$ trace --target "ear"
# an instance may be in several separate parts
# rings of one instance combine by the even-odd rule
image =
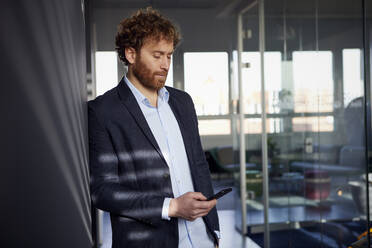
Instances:
[[[129,63],[130,64],[134,64],[136,56],[136,51],[135,49],[131,47],[127,47],[126,49],[125,47],[125,56]]]

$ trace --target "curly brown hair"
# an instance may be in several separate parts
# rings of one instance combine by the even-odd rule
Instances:
[[[180,34],[176,27],[171,23],[171,21],[164,17],[156,10],[150,7],[139,10],[130,17],[122,20],[118,26],[118,31],[115,40],[116,50],[121,61],[128,65],[129,63],[125,56],[125,48],[132,47],[138,52],[139,52],[145,41],[149,39],[156,41],[158,41],[161,39],[165,39],[166,41],[173,42],[174,48],[176,47],[180,40]]]

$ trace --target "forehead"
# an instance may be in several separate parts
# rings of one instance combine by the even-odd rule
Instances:
[[[141,49],[142,50],[146,50],[150,52],[157,51],[168,53],[172,53],[174,48],[173,46],[173,42],[172,41],[168,41],[164,39],[154,40],[156,39],[146,39]]]

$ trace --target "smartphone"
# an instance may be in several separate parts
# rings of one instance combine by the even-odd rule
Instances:
[[[207,201],[213,200],[214,199],[218,199],[228,193],[232,191],[232,188],[225,188],[214,195],[208,198],[207,197]]]

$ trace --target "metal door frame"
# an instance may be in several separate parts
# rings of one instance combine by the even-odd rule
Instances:
[[[247,217],[246,194],[246,160],[245,151],[246,149],[244,123],[245,119],[244,104],[243,104],[244,95],[242,83],[242,57],[241,57],[243,50],[243,14],[246,13],[258,4],[259,12],[259,48],[261,63],[261,103],[262,113],[261,118],[262,136],[261,134],[262,142],[262,162],[263,184],[264,221],[264,248],[270,248],[270,234],[268,214],[269,207],[268,174],[268,157],[267,144],[266,121],[265,90],[264,65],[265,37],[265,26],[264,0],[255,0],[238,13],[237,23],[238,37],[237,41],[238,53],[238,69],[239,107],[240,133],[240,182],[241,212],[242,210],[241,219],[241,229],[242,235],[247,235]]]

